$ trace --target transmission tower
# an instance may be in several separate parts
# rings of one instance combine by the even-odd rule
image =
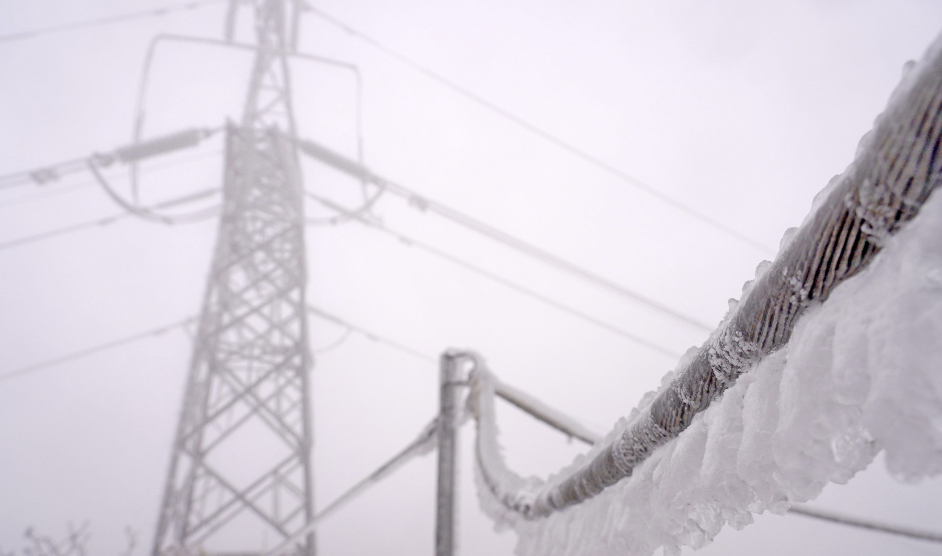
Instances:
[[[307,335],[305,287],[306,277],[302,183],[294,141],[295,134],[287,58],[296,43],[300,3],[283,0],[230,1],[227,34],[231,41],[236,16],[248,11],[254,19],[255,57],[241,122],[227,127],[222,213],[209,279],[207,284],[152,552],[153,556],[211,554],[257,555],[303,528],[313,517],[312,468],[312,425],[308,375],[311,364]],[[315,548],[312,532],[292,552],[300,556],[313,556]]]

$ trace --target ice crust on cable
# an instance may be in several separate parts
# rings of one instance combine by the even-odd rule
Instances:
[[[526,520],[502,507],[485,484],[480,488],[485,508],[518,532],[517,553],[527,556],[634,554],[646,555],[663,546],[666,554],[678,554],[680,546],[703,547],[727,524],[739,529],[751,523],[753,513],[786,511],[791,503],[807,501],[817,496],[828,482],[845,483],[883,450],[888,470],[901,480],[913,481],[942,472],[942,195],[936,190],[915,218],[894,235],[881,235],[882,250],[868,267],[833,290],[827,301],[810,307],[795,326],[789,344],[753,365],[678,437],[657,450],[628,477],[586,501],[538,520]],[[579,468],[624,431],[633,419],[645,418],[653,392],[597,446],[547,482],[552,485]],[[834,178],[816,198],[805,224],[853,169],[853,164],[844,175]],[[893,98],[910,87],[919,71],[909,69]],[[497,454],[481,464],[504,466]],[[942,41],[936,40],[928,57],[938,56]],[[789,230],[780,245],[783,251],[795,235]],[[864,136],[859,149],[866,150],[873,137]],[[757,277],[768,270],[768,262],[757,267]],[[751,293],[751,283],[745,284],[743,298]],[[731,300],[731,315],[738,304]]]
[[[488,513],[497,514],[518,532],[517,553],[525,556],[646,555],[663,545],[667,554],[676,554],[682,545],[698,548],[710,542],[725,524],[738,529],[752,522],[752,513],[784,513],[792,502],[805,502],[817,496],[828,482],[845,483],[883,450],[889,472],[905,482],[942,473],[942,195],[936,190],[913,221],[891,239],[870,267],[837,288],[826,302],[812,308],[801,318],[787,347],[767,357],[743,375],[677,438],[656,451],[633,475],[583,503],[534,522],[517,518],[493,500]],[[609,441],[643,411],[643,404],[609,434]],[[503,467],[502,461],[493,453],[490,465]],[[574,462],[572,469],[593,456],[592,452]]]

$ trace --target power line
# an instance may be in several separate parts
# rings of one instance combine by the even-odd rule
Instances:
[[[195,319],[188,317],[182,320],[134,334],[123,338],[101,344],[52,359],[17,369],[0,375],[0,381],[4,381],[49,368],[94,354],[109,350],[153,336],[161,335],[169,331],[187,324]]]
[[[382,183],[392,192],[408,199],[412,205],[422,210],[432,211],[449,220],[536,259],[581,278],[597,286],[627,298],[707,332],[712,332],[712,327],[694,318],[592,272],[576,264],[474,218],[426,197],[400,185],[389,182]]]
[[[86,170],[87,158],[78,158],[49,165],[31,170],[18,172],[4,175],[0,175],[0,190],[15,187],[32,183],[39,185],[58,180],[64,175]]]
[[[0,381],[5,381],[116,348],[151,337],[160,335],[193,322],[194,317],[188,317],[181,320],[45,361],[0,374]],[[890,525],[800,505],[793,505],[788,511],[795,514],[832,523],[872,530],[925,541],[942,542],[942,534],[914,529],[901,526]],[[386,476],[402,462],[418,452],[429,440],[429,426],[423,432],[415,441],[370,475],[359,482],[318,513],[317,520],[327,516],[361,492],[364,488]],[[372,340],[380,342],[426,362],[436,362],[436,358],[353,324],[335,315],[322,310],[312,305],[308,305],[308,310],[315,315],[359,333]]]
[[[11,240],[0,242],[0,251],[18,246],[100,226],[105,226],[135,215],[129,212],[123,212],[111,216],[83,222]],[[7,206],[54,196],[97,184],[96,180],[90,180],[70,186],[59,188],[36,195],[20,197],[0,203],[0,207]],[[196,160],[218,155],[220,152],[209,152],[152,166],[147,171],[160,171],[172,167],[191,163]],[[199,192],[193,195],[180,197],[155,205],[156,208],[165,208],[181,204],[204,197],[216,192],[214,188]]]
[[[587,428],[576,420],[553,408],[526,392],[501,381],[495,381],[495,394],[520,410],[555,429],[571,438],[575,438],[591,446],[602,438],[601,436]],[[327,314],[321,310],[309,305],[308,310],[315,315],[345,327],[348,331],[357,331],[373,340],[380,341],[417,358],[430,363],[437,363],[437,358],[360,328],[334,315]],[[355,487],[350,493],[358,491],[359,487]],[[346,494],[337,499],[344,500]],[[427,433],[427,429],[420,437]]]
[[[308,5],[308,10],[315,15],[386,54],[392,58],[491,112],[498,115],[563,150],[618,179],[657,198],[664,203],[730,236],[763,252],[774,254],[776,250],[742,233],[664,193],[617,168],[595,156],[535,125],[464,87],[358,30],[316,7]]]
[[[927,531],[901,526],[885,524],[874,521],[849,516],[826,510],[812,508],[802,505],[794,505],[789,508],[789,513],[825,521],[830,523],[866,529],[914,539],[938,543],[942,543],[942,533]]]
[[[312,349],[311,353],[316,355],[329,352],[339,347],[345,343],[353,332],[353,329],[347,328],[338,339],[322,347]]]
[[[56,237],[100,226],[105,226],[124,219],[130,218],[134,214],[123,212],[114,215],[99,219],[87,221],[72,225],[59,228],[52,230],[18,238],[4,242],[0,242],[0,251],[23,245]]]
[[[41,168],[28,171],[23,171],[0,176],[0,189],[4,189],[32,183],[42,186],[62,178],[64,174],[69,174],[81,171],[88,171],[87,162],[95,157],[90,157],[57,163]],[[26,195],[0,202],[0,207],[13,205],[58,195],[78,189],[98,184],[98,180],[88,180],[68,186],[57,187],[34,195]],[[221,149],[202,153],[150,165],[145,168],[146,172],[160,172],[170,168],[190,164],[196,161],[213,157],[222,154]],[[105,176],[111,179],[120,178],[121,174]]]
[[[835,524],[867,529],[930,542],[942,542],[942,534],[905,527],[886,524],[801,505],[793,505],[787,512]],[[313,314],[362,334],[370,339],[384,343],[396,349],[427,362],[437,362],[434,357],[359,327],[335,315],[327,313],[309,304],[308,309]],[[325,517],[340,505],[344,504],[368,485],[386,474],[383,470],[387,470],[391,463],[401,461],[415,445],[410,445],[377,471],[355,485],[322,511],[325,516],[318,515],[318,517]],[[501,396],[517,406],[515,401],[503,393]]]
[[[493,475],[488,480],[503,507],[524,517],[543,517],[585,501],[638,470],[658,449],[685,432],[714,403],[745,373],[754,371],[757,364],[789,344],[795,327],[809,310],[826,301],[834,290],[866,269],[878,258],[887,237],[898,234],[916,217],[934,191],[942,188],[937,176],[942,160],[936,156],[942,139],[938,131],[942,124],[942,55],[937,51],[923,61],[926,70],[918,72],[905,94],[896,95],[872,132],[875,138],[856,154],[853,173],[837,185],[816,213],[814,221],[799,229],[790,245],[757,280],[751,291],[709,339],[676,370],[671,380],[640,408],[641,415],[622,429],[614,430],[608,443],[580,465],[556,476],[553,481],[535,490]],[[878,197],[871,194],[872,184],[879,181],[884,189]],[[886,160],[896,161],[888,172]],[[799,427],[796,434],[809,434]],[[872,239],[879,232],[881,241]]]
[[[16,32],[0,36],[0,43],[34,38],[39,36],[95,27],[154,17],[160,17],[174,12],[197,9],[209,5],[221,3],[227,0],[200,0],[170,5],[165,7],[128,13],[57,25],[25,31]]]
[[[175,328],[184,326],[194,321],[194,317],[188,317],[181,320],[87,348],[48,360],[23,367],[15,370],[0,374],[0,381],[8,380],[102,352],[106,351],[153,336],[160,335]],[[372,340],[384,343],[394,348],[424,361],[435,362],[436,358],[357,326],[348,323],[339,317],[322,310],[310,304],[307,309],[315,315],[359,333]]]
[[[409,246],[417,248],[437,257],[477,274],[485,277],[515,291],[596,326],[648,348],[674,360],[680,355],[676,352],[617,327],[520,284],[502,277],[469,262],[454,256],[444,251],[393,230],[381,224],[369,220],[360,215],[354,215],[351,219],[370,228],[390,236]],[[307,196],[332,209],[341,213],[349,212],[328,200],[306,191]]]
[[[298,140],[297,143],[302,152],[332,167],[359,179],[371,182],[381,187],[383,191],[389,191],[406,199],[413,206],[423,211],[431,211],[464,227],[544,263],[574,275],[597,286],[627,298],[707,332],[712,332],[712,327],[694,318],[592,272],[561,257],[505,232],[399,184],[378,176],[364,166],[309,140]]]
[[[136,142],[105,153],[95,153],[90,156],[73,159],[29,170],[0,175],[0,190],[31,184],[42,185],[59,180],[65,175],[80,172],[90,171],[94,174],[101,168],[109,166],[116,161],[134,165],[153,156],[163,155],[178,150],[195,147],[204,139],[214,134],[219,129],[189,129],[181,132]],[[160,168],[188,163],[193,160],[217,154],[220,151],[211,151],[157,165],[150,168]]]
[[[95,184],[97,182],[87,181],[67,186],[58,187],[54,189],[40,191],[39,193],[22,196],[0,202],[0,208],[22,204],[57,196],[83,189]]]
[[[354,331],[373,341],[385,344],[399,351],[421,360],[428,362],[435,363],[437,358],[390,339],[348,322],[341,318],[335,315],[309,304],[308,311],[316,316]]]
[[[139,216],[135,213],[126,211],[120,213],[51,230],[2,242],[0,242],[0,251],[19,246],[60,236],[100,226],[105,226],[121,220],[127,219],[133,216]],[[152,206],[156,208],[163,208],[175,206],[210,196],[218,191],[215,187],[189,195],[178,197]],[[200,214],[200,220],[214,215],[209,209]],[[196,222],[196,218],[187,222]]]

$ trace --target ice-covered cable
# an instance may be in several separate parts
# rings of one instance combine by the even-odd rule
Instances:
[[[144,339],[161,335],[169,331],[186,325],[193,321],[193,316],[185,319],[151,329],[71,353],[0,374],[0,382],[22,376],[79,359]]]
[[[687,204],[629,175],[625,172],[555,135],[531,123],[462,86],[450,80],[363,33],[317,7],[309,5],[308,10],[314,15],[354,36],[376,48],[402,63],[489,111],[505,119],[625,183],[641,190],[670,206],[695,219],[763,252],[774,252],[771,248],[756,240],[703,213]]]
[[[164,16],[172,12],[192,10],[209,5],[221,3],[225,0],[208,0],[181,3],[140,11],[82,21],[11,33],[0,36],[0,43],[31,38],[49,34],[101,26],[147,18]]]
[[[702,347],[688,353],[658,392],[652,394],[595,449],[543,485],[519,478],[495,463],[486,474],[486,489],[502,506],[495,514],[518,528],[523,554],[625,553],[648,554],[660,545],[672,552],[679,545],[699,546],[709,541],[724,523],[742,527],[756,510],[784,511],[790,502],[813,498],[828,481],[843,481],[870,462],[880,448],[885,449],[891,472],[915,478],[942,472],[942,433],[934,423],[942,418],[942,379],[937,371],[942,335],[942,198],[929,196],[942,184],[942,39],[937,39],[922,62],[909,70],[874,129],[862,142],[854,163],[818,196],[801,229],[787,235],[775,261],[758,269],[756,280],[744,289],[744,297]],[[483,445],[479,460],[492,463],[495,447]],[[925,211],[917,225],[905,225]]]
[[[313,141],[305,139],[294,139],[301,152],[357,179],[375,184],[381,189],[406,199],[410,205],[422,211],[429,211],[527,256],[579,278],[595,286],[624,297],[693,327],[708,332],[713,328],[695,318],[593,272],[557,255],[417,192],[378,175],[362,165]]]
[[[793,505],[788,509],[791,514],[827,521],[842,525],[920,540],[937,543],[942,543],[942,533],[930,531],[904,526],[887,524],[875,521],[849,516],[841,513],[815,508],[810,508],[804,505]]]
[[[679,353],[595,317],[585,312],[563,303],[550,296],[542,294],[522,284],[512,281],[441,249],[401,233],[363,214],[356,214],[323,197],[306,191],[307,196],[344,216],[349,216],[351,220],[397,240],[404,245],[415,248],[495,282],[516,292],[549,306],[657,352],[674,361]]]

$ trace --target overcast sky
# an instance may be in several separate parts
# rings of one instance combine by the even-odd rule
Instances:
[[[715,327],[761,260],[771,258],[785,229],[799,224],[816,193],[851,161],[859,140],[883,108],[907,60],[917,58],[942,28],[942,9],[937,1],[681,1],[657,2],[490,0],[471,2],[320,0],[313,4],[382,43],[669,197],[750,239],[748,244],[593,166],[447,88],[310,13],[303,19],[300,50],[356,64],[363,78],[363,133],[366,162],[375,172],[531,242],[691,317]],[[604,432],[631,409],[677,360],[356,224],[308,227],[309,301],[320,308],[433,357],[449,346],[479,350],[496,374]],[[0,383],[0,548],[17,548],[27,525],[56,536],[71,522],[91,521],[93,554],[118,554],[125,525],[140,532],[139,555],[149,552],[191,347],[186,331],[178,329],[132,344]],[[216,230],[215,220],[170,227],[129,219],[0,251],[0,374],[195,315],[201,303]],[[0,42],[0,175],[109,150],[130,141],[147,42],[158,32],[221,37],[224,3],[192,10],[95,28]],[[356,334],[334,324],[312,318],[316,505],[321,508],[412,440],[437,409],[437,368],[432,364]],[[389,226],[678,354],[706,339],[704,331],[573,278],[388,196],[374,210]],[[321,555],[426,554],[432,552],[435,457],[414,461],[326,522],[318,534]],[[146,137],[196,126],[214,127],[240,114],[250,58],[211,47],[167,45],[156,55],[147,96]],[[764,516],[741,532],[726,530],[701,554],[940,554],[939,547],[789,517]],[[121,213],[82,173],[53,184],[0,191],[0,242]],[[878,462],[845,486],[829,486],[817,503],[822,507],[916,526],[941,528],[942,480],[907,486],[891,480]],[[353,157],[356,151],[356,90],[350,72],[299,62],[293,66],[299,133]],[[502,405],[497,413],[509,464],[521,474],[546,476],[571,460],[582,448]],[[220,185],[221,143],[214,139],[196,151],[153,161],[143,172],[142,199],[154,202]],[[154,0],[0,2],[0,35],[167,5]],[[472,481],[471,428],[464,429],[461,458],[460,545],[463,554],[511,554],[513,533],[497,534],[478,510]],[[359,199],[356,183],[305,161],[306,188],[354,207]],[[328,215],[310,203],[309,216]]]

